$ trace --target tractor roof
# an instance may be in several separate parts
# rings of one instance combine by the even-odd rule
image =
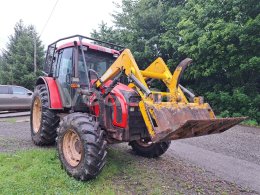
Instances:
[[[103,52],[114,54],[120,54],[120,52],[116,50],[109,48],[94,44],[85,42],[82,42],[82,45],[87,47],[91,49]],[[57,48],[57,51],[61,49],[67,48],[69,47],[73,47],[74,45],[74,41],[73,41],[63,44]],[[81,42],[77,41],[77,45],[80,45],[80,43]]]

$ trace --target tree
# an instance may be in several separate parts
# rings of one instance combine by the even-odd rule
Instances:
[[[116,44],[120,44],[120,37],[118,31],[113,29],[113,27],[108,27],[107,24],[102,21],[100,25],[99,26],[98,30],[93,30],[93,32],[91,32],[91,37],[95,38],[99,40]]]
[[[7,49],[3,51],[1,59],[1,72],[0,70],[1,78],[1,84],[9,84],[20,85],[28,88],[33,90],[34,83],[36,78],[39,74],[40,70],[42,70],[42,66],[44,59],[44,50],[41,42],[39,36],[38,36],[34,26],[31,25],[27,26],[24,25],[22,19],[14,26],[14,34],[9,37],[9,41],[7,44]],[[34,70],[34,47],[36,44],[36,62],[38,70],[35,74]]]
[[[165,8],[164,4],[155,0],[134,1],[130,0],[123,0],[121,5],[116,6],[123,11],[119,12],[116,12],[113,16],[115,20],[115,27],[109,27],[104,23],[100,25],[98,30],[93,30],[92,36],[98,38],[105,40],[111,40],[115,42],[125,46],[129,48],[133,51],[134,55],[138,61],[141,66],[147,66],[155,57],[159,56],[165,53],[160,51],[158,41],[161,34],[165,31],[160,21],[164,21],[165,16],[164,15]]]
[[[213,1],[189,0],[185,5],[181,19],[177,27],[183,43],[178,47],[178,52],[184,55],[192,57],[195,63],[186,76],[187,81],[202,94],[210,101],[217,112],[223,116],[238,116],[245,115],[260,121],[259,101],[260,81],[260,60],[259,56],[260,46],[259,34],[260,26],[260,6],[259,1],[255,0],[247,1],[236,0],[228,1]]]
[[[105,40],[114,34],[118,34],[114,39],[121,44],[126,46],[131,49],[140,67],[143,68],[160,55],[165,60],[172,71],[180,61],[186,57],[192,57],[194,64],[185,73],[182,82],[187,86],[194,89],[199,94],[205,96],[205,98],[212,106],[218,115],[227,116],[250,116],[251,119],[256,120],[260,123],[260,53],[260,41],[259,37],[260,27],[260,2],[257,0],[250,0],[246,1],[240,0],[211,0],[207,1],[201,0],[133,0],[122,0],[122,4],[117,6],[119,10],[113,14],[114,18],[114,27],[103,26],[102,29],[111,29],[111,31],[95,31],[95,36]]]

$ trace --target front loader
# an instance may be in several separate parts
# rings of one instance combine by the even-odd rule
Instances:
[[[61,39],[49,45],[46,57],[45,69],[45,76],[37,79],[31,110],[31,133],[33,142],[37,145],[46,145],[53,144],[56,139],[60,161],[68,174],[80,180],[88,180],[96,177],[104,167],[107,153],[106,149],[108,144],[127,142],[138,155],[151,158],[158,157],[164,153],[169,147],[171,140],[207,135],[215,133],[220,133],[241,122],[246,117],[217,119],[208,103],[204,103],[203,97],[197,97],[188,90],[179,84],[181,76],[186,68],[191,64],[192,60],[187,58],[180,63],[172,74],[162,59],[158,58],[144,70],[140,70],[128,48],[118,51],[110,48],[120,48],[121,46],[78,35]],[[164,92],[151,89],[150,84],[155,80],[161,80],[168,90]],[[87,42],[85,40],[107,45],[106,47]],[[65,44],[59,45],[65,40]]]

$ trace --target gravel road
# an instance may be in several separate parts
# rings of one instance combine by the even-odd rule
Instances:
[[[218,194],[224,192],[228,194],[260,194],[260,129],[241,126],[237,126],[221,134],[181,140],[172,142],[170,149],[160,159],[146,159],[141,157],[135,156],[137,165],[141,167],[149,167],[165,181],[165,194],[171,193],[171,190],[177,188],[182,194]],[[30,135],[29,121],[28,117],[20,117],[16,119],[0,119],[0,152],[11,152],[23,149],[25,150],[36,147],[32,143]],[[127,144],[111,146],[126,153],[133,154]],[[118,183],[122,182],[122,178],[119,178]],[[182,185],[178,184],[179,181]]]
[[[31,141],[29,123],[29,118],[27,117],[20,117],[18,118],[17,118],[0,119],[0,152],[9,152],[36,147]]]
[[[218,176],[228,181],[233,182],[245,187],[248,187],[260,193],[260,128],[256,128],[240,126],[236,126],[231,129],[221,134],[220,134],[175,141],[172,145],[167,154],[171,156],[178,156],[183,159],[193,163],[214,173]]]

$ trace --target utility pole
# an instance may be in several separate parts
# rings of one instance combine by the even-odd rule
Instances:
[[[36,58],[36,33],[34,36],[34,73],[36,74],[37,69]]]

